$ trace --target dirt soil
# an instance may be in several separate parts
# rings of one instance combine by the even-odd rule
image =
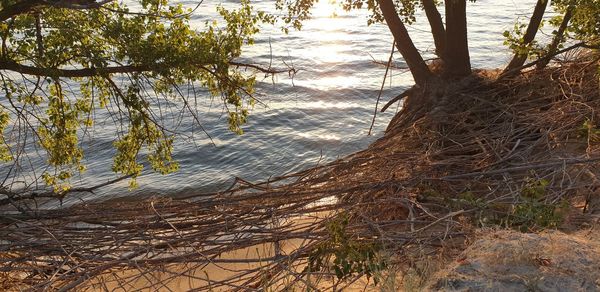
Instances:
[[[429,281],[428,290],[437,291],[600,291],[600,232],[596,230],[567,234],[557,231],[549,231],[538,234],[532,233],[523,233],[507,230],[488,232],[484,234],[464,251],[451,265],[439,272]]]

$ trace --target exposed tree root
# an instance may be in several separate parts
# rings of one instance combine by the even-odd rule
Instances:
[[[444,253],[452,255],[476,227],[497,225],[532,231],[547,228],[578,227],[570,218],[588,218],[600,210],[600,195],[597,190],[600,171],[600,92],[597,55],[583,54],[546,69],[496,81],[492,72],[483,72],[453,84],[441,84],[412,91],[403,110],[394,118],[385,135],[367,149],[332,163],[266,182],[254,184],[240,180],[233,189],[203,197],[191,196],[183,200],[159,198],[144,201],[85,204],[62,210],[41,211],[34,217],[18,214],[0,214],[0,288],[66,290],[70,288],[84,289],[192,287],[199,291],[297,287],[320,289],[339,289],[362,277],[361,272],[345,274],[343,282],[335,276],[335,270],[308,270],[320,256],[325,264],[320,267],[335,266],[334,259],[344,256],[335,248],[385,253],[388,262],[411,266],[421,256]],[[586,205],[585,213],[574,206]],[[376,262],[380,259],[368,257],[368,261]]]

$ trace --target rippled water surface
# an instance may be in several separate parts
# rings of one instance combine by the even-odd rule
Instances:
[[[367,26],[368,11],[344,12],[337,8],[337,17],[330,16],[333,8],[326,2],[317,4],[316,16],[312,20],[305,22],[303,30],[282,34],[279,29],[266,27],[257,37],[257,44],[247,49],[243,60],[265,65],[272,62],[274,67],[285,67],[284,62],[299,70],[292,80],[285,74],[259,81],[257,97],[265,104],[255,106],[243,135],[238,136],[229,132],[218,100],[198,100],[198,108],[203,126],[211,137],[214,144],[187,117],[177,130],[194,135],[176,143],[176,158],[181,164],[180,171],[169,175],[145,174],[139,180],[140,187],[132,193],[128,192],[125,183],[107,188],[97,195],[106,198],[139,194],[159,194],[178,195],[213,191],[228,186],[236,176],[252,181],[260,180],[300,170],[363,149],[380,136],[397,108],[393,107],[385,114],[378,116],[372,137],[367,135],[377,96],[386,69],[372,60],[387,61],[393,39],[383,24]],[[518,17],[526,21],[527,10],[534,6],[535,1],[480,0],[468,5],[469,35],[472,62],[475,67],[492,68],[504,65],[509,56],[503,44],[502,32],[511,28]],[[113,151],[111,145],[115,129],[100,128],[94,131],[87,156],[88,171],[73,183],[91,184],[105,181],[116,176],[110,172]],[[411,75],[398,69],[393,70],[387,80],[382,97],[383,103],[411,85]],[[419,49],[427,52],[426,56],[431,57],[432,43],[426,23],[418,22],[411,27],[411,33]],[[194,24],[200,27],[204,21],[215,17],[214,7],[218,2],[206,0],[194,19]],[[259,9],[273,11],[274,1],[257,1]],[[402,68],[403,63],[398,53],[394,63]],[[188,1],[186,5],[194,6],[196,1]]]

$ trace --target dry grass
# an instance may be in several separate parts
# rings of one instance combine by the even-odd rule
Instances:
[[[385,136],[365,150],[332,163],[255,185],[241,180],[229,190],[214,194],[177,199],[157,198],[145,201],[85,204],[62,210],[43,210],[34,215],[0,214],[0,289],[93,290],[119,286],[127,289],[168,289],[187,281],[196,290],[302,289],[331,290],[341,289],[363,276],[359,273],[338,281],[331,271],[305,271],[306,266],[318,247],[333,240],[329,226],[343,213],[350,220],[343,230],[351,242],[377,243],[395,266],[415,268],[423,257],[453,257],[476,226],[499,225],[529,230],[555,227],[563,217],[559,202],[590,202],[590,194],[597,195],[600,155],[600,133],[596,128],[600,119],[600,102],[597,55],[582,54],[540,72],[530,72],[509,80],[495,81],[489,71],[452,84],[446,83],[416,90],[390,125]],[[527,212],[540,206],[551,208],[545,222]],[[244,254],[257,247],[266,247],[269,252]],[[219,267],[227,271],[207,274]]]
[[[521,233],[513,231],[500,231],[488,230],[478,236],[477,240],[463,252],[458,259],[435,275],[427,285],[427,291],[468,290],[513,291],[597,291],[600,287],[600,247],[598,233],[594,232],[585,236],[581,234],[567,234],[556,231],[549,231],[537,233]]]

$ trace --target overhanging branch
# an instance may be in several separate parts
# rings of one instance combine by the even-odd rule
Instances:
[[[0,22],[3,22],[13,17],[30,11],[37,7],[45,5],[43,0],[27,0],[25,1],[21,1],[0,10]]]
[[[65,69],[38,67],[20,64],[12,60],[0,60],[0,70],[7,70],[28,75],[38,76],[61,77],[71,78],[82,77],[102,76],[102,75],[118,73],[129,73],[149,71],[152,69],[148,66],[128,65],[110,67],[100,68]]]
[[[71,78],[84,77],[103,76],[109,74],[115,74],[136,73],[153,71],[157,68],[164,67],[160,64],[148,65],[126,65],[98,68],[64,69],[59,68],[39,67],[21,64],[14,61],[4,59],[6,60],[0,60],[0,70],[6,70],[28,75],[47,77],[60,77]],[[234,66],[251,68],[267,74],[271,74],[288,73],[292,74],[297,71],[293,68],[282,69],[266,68],[256,65],[231,61],[227,64]],[[202,67],[206,66],[206,64],[197,64],[197,66]]]
[[[251,68],[259,71],[266,74],[272,74],[287,73],[292,74],[296,73],[296,69],[292,67],[290,67],[287,69],[277,69],[269,67],[267,68],[252,64],[236,62],[234,61],[230,61],[229,64],[233,66]]]
[[[111,185],[132,177],[131,175],[125,175],[111,180],[89,187],[84,187],[72,188],[62,193],[58,193],[54,191],[41,192],[21,193],[17,193],[4,189],[0,188],[0,194],[8,197],[4,199],[0,199],[0,206],[4,206],[9,204],[12,202],[16,202],[26,200],[31,200],[45,198],[57,198],[62,199],[66,195],[70,193],[93,193],[98,189],[102,188],[106,186]]]
[[[26,0],[24,1],[20,1],[14,4],[4,8],[0,12],[0,22],[2,22],[19,15],[27,13],[37,8],[42,7],[51,7],[60,8],[81,10],[88,9],[96,9],[101,7],[106,4],[114,1],[115,0],[90,1],[86,2],[63,0],[58,1],[44,0]]]
[[[45,4],[52,7],[70,9],[79,10],[92,9],[96,9],[106,4],[115,1],[113,0],[104,0],[96,2],[94,1],[90,1],[86,3],[78,3],[75,1],[63,0],[61,1],[44,1],[44,5]]]

